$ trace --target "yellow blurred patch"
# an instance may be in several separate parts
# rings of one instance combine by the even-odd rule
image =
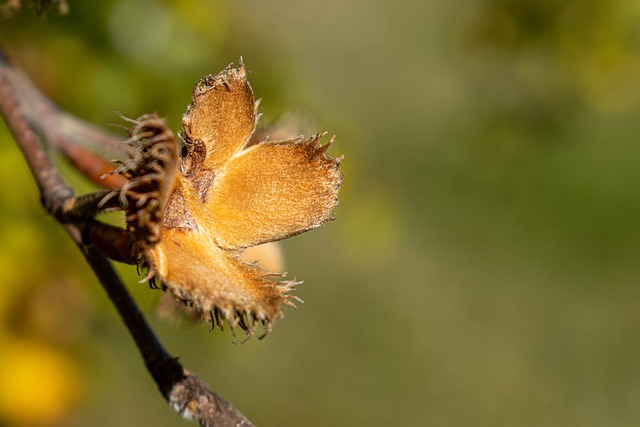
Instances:
[[[14,341],[4,348],[0,356],[0,420],[0,424],[10,426],[35,427],[60,425],[71,411],[80,394],[81,383],[77,370],[68,357],[56,349],[34,341]]]

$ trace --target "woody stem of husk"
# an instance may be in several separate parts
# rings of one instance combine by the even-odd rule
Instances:
[[[57,135],[58,141],[49,143],[55,146],[73,146],[73,141],[62,137],[63,133],[51,128],[59,124],[72,129],[88,130],[82,137],[96,137],[94,142],[101,143],[111,138],[107,133],[103,134],[93,128],[87,128],[85,123],[65,112],[63,121],[51,120],[50,114],[59,112],[47,98],[37,90],[27,77],[13,66],[0,47],[0,112],[24,156],[38,187],[43,206],[66,230],[83,255],[116,308],[138,347],[148,370],[171,407],[185,417],[193,419],[206,426],[252,426],[250,422],[228,402],[214,392],[196,376],[192,374],[167,352],[147,323],[115,271],[110,261],[83,238],[83,228],[91,219],[83,209],[92,204],[87,202],[98,197],[76,197],[72,189],[62,178],[44,146],[41,136]]]

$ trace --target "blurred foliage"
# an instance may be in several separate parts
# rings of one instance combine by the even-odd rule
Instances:
[[[289,310],[268,338],[236,347],[228,334],[208,334],[204,325],[153,323],[170,350],[260,426],[422,425],[625,426],[640,423],[637,401],[640,394],[640,262],[639,132],[640,94],[640,6],[632,0],[541,1],[471,0],[423,2],[341,1],[113,0],[89,3],[70,0],[68,16],[37,16],[26,7],[0,23],[0,42],[54,100],[70,111],[101,126],[118,120],[112,109],[132,117],[156,111],[177,130],[195,80],[243,57],[267,121],[289,112],[310,116],[318,127],[339,135],[333,153],[345,153],[345,179],[336,221],[322,229],[284,242],[287,271],[305,281],[298,293],[306,302],[298,311]],[[42,425],[180,425],[157,393],[117,316],[64,235],[39,208],[34,185],[7,131],[0,128],[0,236],[1,328],[2,366],[33,365],[31,387],[47,381],[57,399],[43,398],[42,409],[0,406],[2,423]],[[150,316],[159,295],[136,283],[135,270],[122,268],[132,293]],[[90,188],[71,173],[73,183],[83,190]]]

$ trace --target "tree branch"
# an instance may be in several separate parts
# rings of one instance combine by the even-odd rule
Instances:
[[[73,191],[62,178],[48,155],[40,135],[44,136],[53,146],[64,151],[70,147],[78,147],[73,142],[78,135],[97,144],[113,144],[114,140],[105,133],[61,111],[34,87],[25,75],[11,65],[0,48],[0,112],[23,154],[39,189],[42,203],[47,211],[61,223],[83,255],[118,311],[135,342],[151,375],[171,407],[187,419],[195,420],[204,426],[253,426],[250,422],[228,402],[214,392],[201,380],[186,369],[165,350],[147,323],[108,260],[82,237],[84,228],[95,212],[87,208],[99,198],[94,195],[76,197]]]

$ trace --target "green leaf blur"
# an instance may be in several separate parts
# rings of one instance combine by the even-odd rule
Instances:
[[[266,339],[234,347],[230,333],[208,332],[206,326],[152,320],[158,293],[139,283],[135,268],[121,267],[130,289],[170,351],[259,426],[568,426],[627,426],[640,424],[640,220],[640,6],[632,0],[538,1],[532,0],[384,1],[154,0],[69,1],[68,16],[36,15],[28,7],[0,23],[0,41],[46,93],[67,110],[103,127],[118,121],[114,108],[131,117],[157,111],[177,131],[193,85],[203,74],[214,73],[243,56],[266,121],[291,112],[311,119],[309,133],[327,129],[338,137],[331,154],[345,154],[345,177],[336,222],[284,243],[287,271],[305,281],[297,294],[306,302],[296,311],[290,309]],[[0,344],[24,338],[47,342],[74,361],[82,389],[59,426],[187,425],[164,404],[118,316],[70,243],[39,206],[36,189],[6,128],[0,123],[0,277],[3,284]],[[35,311],[25,296],[45,291],[53,284],[65,288],[64,312],[53,331],[36,320],[39,310],[54,310],[55,300]],[[74,184],[86,191],[90,187],[70,172]],[[78,329],[68,336],[69,323]]]

